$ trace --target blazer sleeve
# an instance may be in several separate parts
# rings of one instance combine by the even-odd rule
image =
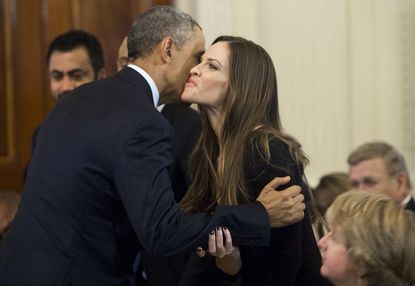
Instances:
[[[270,225],[266,211],[262,204],[255,202],[237,206],[218,207],[213,214],[202,214],[184,215],[175,202],[173,193],[171,189],[168,168],[171,160],[170,149],[170,140],[171,126],[160,116],[153,115],[140,125],[131,137],[127,141],[119,156],[114,173],[114,182],[132,226],[136,233],[144,249],[154,256],[165,256],[174,254],[184,250],[189,250],[200,245],[206,245],[209,231],[220,224],[226,226],[231,230],[233,237],[237,244],[248,245],[267,246],[269,242]]]

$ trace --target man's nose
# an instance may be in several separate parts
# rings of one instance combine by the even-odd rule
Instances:
[[[62,80],[61,89],[61,93],[66,93],[70,91],[75,88],[75,84],[74,84],[73,80],[71,80],[68,76],[64,76],[64,78]]]
[[[363,182],[359,182],[353,187],[358,190],[362,190],[365,189],[365,184]]]

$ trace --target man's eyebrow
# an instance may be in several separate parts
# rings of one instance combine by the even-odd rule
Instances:
[[[53,70],[52,70],[48,73],[51,74],[63,74],[63,72],[55,69]]]
[[[81,73],[85,73],[86,71],[82,69],[78,68],[76,69],[74,69],[67,72],[68,75],[69,73],[69,75],[81,72]]]
[[[60,71],[55,69],[49,72],[49,74],[57,74],[62,75],[66,74],[71,75],[78,73],[86,73],[86,71],[82,69],[78,68],[71,70],[67,72]]]

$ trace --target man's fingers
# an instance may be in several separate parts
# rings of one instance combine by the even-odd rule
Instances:
[[[300,195],[301,191],[301,187],[300,187],[297,185],[293,185],[288,188],[281,191],[279,192],[288,198],[292,198],[297,196]]]
[[[266,185],[264,187],[261,191],[257,199],[257,201],[261,202],[266,208],[268,204],[268,201],[272,200],[278,195],[274,194],[270,194],[270,192],[275,190],[278,186],[283,185],[289,182],[291,177],[287,176],[285,177],[277,177],[275,178]],[[294,193],[288,192],[287,196],[294,195],[296,194]]]
[[[300,203],[302,204],[299,204],[296,210],[296,212],[301,212],[299,211],[303,212],[306,208],[306,207],[305,203]]]
[[[297,212],[293,215],[290,223],[296,223],[300,221],[304,218],[304,211],[301,211]]]
[[[290,181],[290,177],[277,177],[267,184],[260,193],[257,199],[265,208],[268,214],[270,221],[271,227],[279,227],[289,225],[301,221],[304,217],[305,204],[304,203],[304,197],[301,193],[301,187],[297,185],[290,186],[283,190],[276,192],[273,191],[275,188]]]
[[[300,194],[296,196],[291,198],[291,201],[294,206],[297,205],[303,204],[304,200],[304,195]]]
[[[284,177],[277,177],[275,178],[266,185],[266,187],[271,187],[275,189],[276,188],[279,186],[286,184],[290,181],[291,178],[288,176]]]

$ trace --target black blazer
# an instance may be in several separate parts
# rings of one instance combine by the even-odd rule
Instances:
[[[190,184],[189,159],[191,153],[201,132],[202,125],[199,113],[195,110],[191,108],[189,104],[180,102],[181,103],[170,103],[165,105],[161,112],[164,117],[169,121],[173,128],[173,142],[172,147],[173,161],[170,170],[172,188],[176,202],[180,202],[187,190]],[[188,253],[182,253],[167,257],[159,258],[154,258],[143,252],[141,255],[141,268],[137,272],[137,285],[148,285],[153,286],[170,285],[168,286],[176,285],[187,260]],[[142,281],[142,270],[146,272],[147,281]]]
[[[170,255],[187,248],[193,248],[206,241],[209,230],[218,225],[228,225],[236,239],[255,245],[267,245],[269,241],[269,223],[264,207],[258,203],[247,204],[241,207],[219,207],[213,215],[201,214],[185,216],[174,202],[168,171],[171,160],[170,149],[171,126],[154,107],[148,83],[134,69],[126,68],[114,76],[79,87],[59,102],[49,114],[40,128],[23,192],[21,204],[14,221],[0,246],[0,286],[34,285],[133,285],[132,264],[138,250],[143,248],[153,255]]]

